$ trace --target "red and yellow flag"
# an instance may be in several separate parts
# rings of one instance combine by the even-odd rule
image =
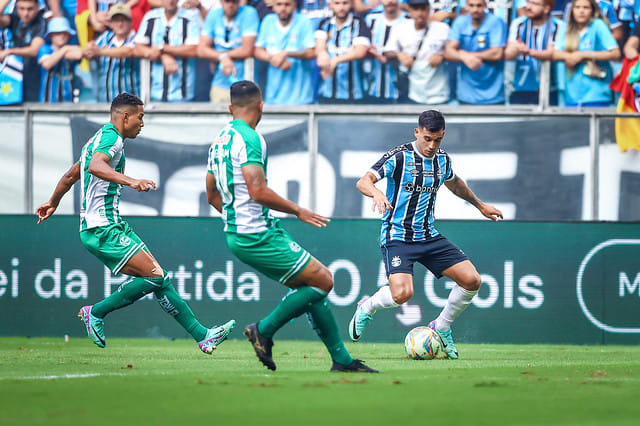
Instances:
[[[624,113],[638,113],[638,107],[640,104],[640,95],[636,94],[632,86],[628,81],[629,73],[634,67],[639,66],[638,62],[640,58],[636,58],[632,60],[624,58],[621,72],[611,81],[610,88],[614,91],[622,93],[617,106],[617,112]],[[615,123],[615,131],[617,143],[622,153],[632,148],[640,151],[640,116],[637,118],[616,118]]]

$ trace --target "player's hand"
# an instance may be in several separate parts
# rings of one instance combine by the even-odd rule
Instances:
[[[330,220],[307,209],[301,208],[299,212],[296,215],[299,220],[305,223],[312,225],[316,227],[326,227],[326,225]]]
[[[285,71],[290,70],[292,66],[290,61],[288,60],[284,60],[279,68]]]
[[[372,210],[381,213],[379,214],[384,214],[388,211],[392,210],[392,207],[386,196],[382,192],[373,194],[373,203]]]
[[[412,56],[405,54],[402,52],[398,52],[397,56],[398,60],[402,65],[408,69],[411,69],[414,63],[414,60]]]
[[[155,62],[159,60],[162,54],[161,50],[156,46],[150,48],[148,52],[146,53],[145,57],[151,61]]]
[[[570,53],[568,57],[565,60],[566,67],[573,68],[583,60],[583,57],[582,52],[576,51]]]
[[[36,209],[36,215],[38,216],[38,220],[37,224],[39,224],[53,215],[58,206],[54,206],[51,202],[48,202],[43,204]]]
[[[483,203],[479,208],[480,211],[484,216],[493,221],[497,221],[503,219],[503,215],[502,212],[493,206],[489,204],[485,204]]]
[[[280,51],[272,56],[270,62],[271,65],[276,68],[281,68],[282,64],[285,62],[287,55],[287,51]]]
[[[237,72],[234,64],[232,59],[227,56],[225,56],[220,60],[220,64],[222,67],[222,72],[225,76],[229,76],[231,75],[236,76]]]
[[[325,52],[321,52],[317,57],[316,61],[319,68],[324,69],[328,68],[330,63],[330,56]]]
[[[142,180],[135,180],[128,186],[138,191],[139,192],[147,192],[151,189],[157,190],[156,189],[156,183],[150,180],[144,179],[140,179]]]

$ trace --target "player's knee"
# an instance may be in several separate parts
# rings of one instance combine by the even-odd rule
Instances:
[[[403,286],[392,290],[392,297],[395,303],[402,304],[406,302],[412,298],[413,294],[413,288],[410,286]]]
[[[462,286],[464,288],[467,290],[472,291],[476,291],[480,288],[482,280],[481,279],[480,275],[476,272],[476,273],[471,274],[467,277],[466,277]]]

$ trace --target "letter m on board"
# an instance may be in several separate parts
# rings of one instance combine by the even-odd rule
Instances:
[[[627,276],[625,272],[619,272],[619,297],[625,297],[625,290],[628,294],[632,294],[637,291],[640,298],[640,273],[638,273],[632,283],[628,276]]]

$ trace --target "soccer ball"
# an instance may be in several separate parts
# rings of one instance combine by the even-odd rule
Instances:
[[[418,360],[426,360],[435,358],[438,355],[442,348],[442,341],[435,331],[425,326],[420,326],[411,330],[405,337],[405,349],[410,358]]]

